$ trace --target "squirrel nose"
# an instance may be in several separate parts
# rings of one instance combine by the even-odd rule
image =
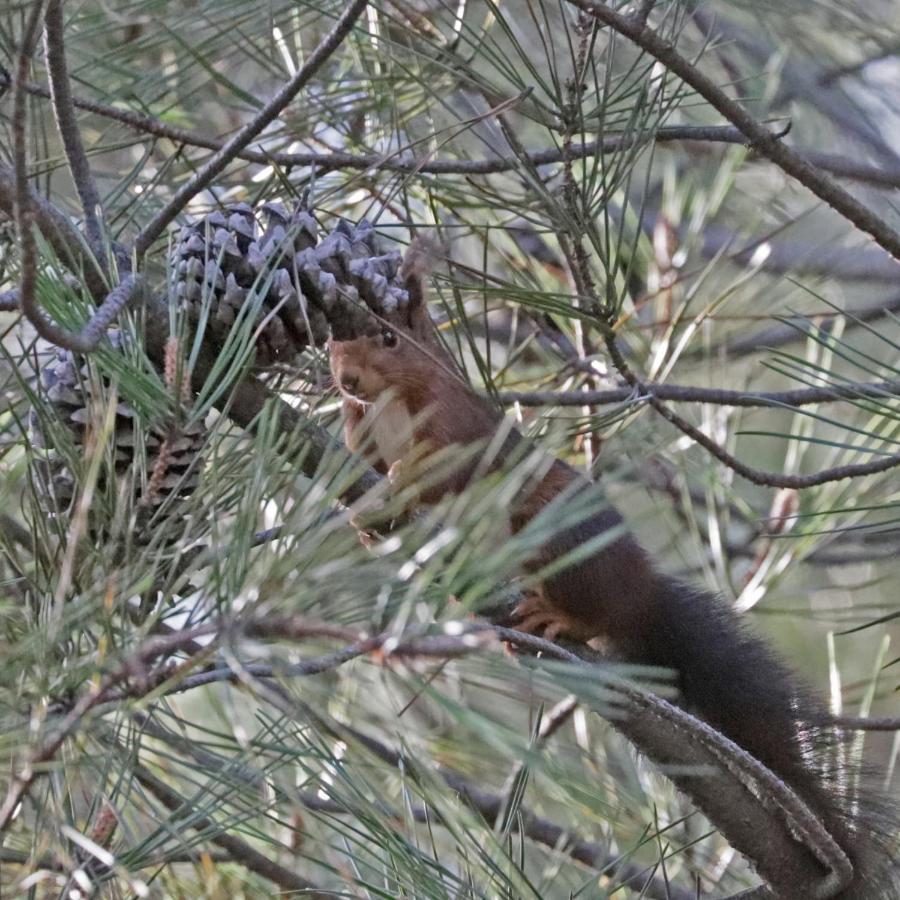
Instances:
[[[345,374],[341,380],[341,384],[345,391],[352,393],[359,387],[359,375]]]

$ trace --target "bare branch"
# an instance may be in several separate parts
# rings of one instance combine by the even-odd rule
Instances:
[[[237,133],[179,190],[166,205],[142,230],[135,242],[136,255],[141,258],[149,247],[182,210],[188,201],[211,183],[214,178],[273,120],[315,74],[344,40],[367,5],[367,0],[352,0],[336,23],[334,27],[310,55],[304,64],[288,82],[260,111],[254,118]]]
[[[102,236],[101,222],[99,215],[101,207],[100,198],[85,151],[73,107],[63,36],[64,26],[61,0],[49,0],[45,16],[45,54],[54,113],[75,186],[81,201],[87,237],[92,246],[99,247]]]
[[[771,104],[777,106],[787,105],[793,98],[802,98],[834,125],[836,132],[861,143],[880,158],[895,166],[900,159],[895,148],[878,123],[868,116],[860,115],[859,103],[839,88],[828,89],[821,84],[822,67],[814,60],[793,53],[783,60],[779,81],[779,89]],[[690,12],[692,18],[708,36],[716,35],[720,49],[724,45],[737,48],[751,59],[759,70],[780,53],[780,48],[760,29],[750,32],[719,10],[714,13],[698,4],[692,4]]]
[[[66,215],[55,206],[28,189],[28,196],[34,221],[42,235],[62,262],[78,277],[83,277],[93,299],[105,298],[108,288],[104,273],[82,235]],[[15,220],[15,172],[6,166],[0,163],[0,211]]]
[[[496,157],[478,160],[461,160],[408,157],[397,154],[354,154],[346,152],[296,152],[243,149],[234,158],[265,165],[280,165],[288,167],[314,166],[324,171],[378,169],[382,171],[444,175],[486,175],[512,171],[520,166],[518,157]],[[583,159],[652,141],[661,146],[680,143],[712,143],[747,144],[747,137],[735,126],[707,126],[675,125],[660,127],[644,136],[632,134],[624,135],[609,134],[598,140],[585,143],[573,143],[570,151],[572,159]],[[149,114],[124,109],[74,95],[71,100],[73,106],[119,122],[129,128],[186,145],[218,151],[225,147],[225,141],[199,132],[169,124]],[[900,187],[900,169],[864,163],[848,157],[797,148],[795,152],[810,163],[846,179],[891,189]],[[563,162],[564,151],[559,146],[528,151],[527,159],[537,166]],[[39,85],[29,83],[24,88],[32,95],[50,98],[50,91]],[[0,87],[7,80],[0,70]]]
[[[18,311],[19,307],[19,292],[16,288],[0,293],[0,312]]]
[[[28,137],[26,95],[23,89],[34,47],[36,33],[43,11],[43,1],[32,4],[25,26],[16,62],[13,89],[13,209],[19,246],[20,262],[19,300],[22,311],[27,317],[34,308],[37,273],[37,259],[36,240],[34,232],[35,214],[28,182],[27,143]]]
[[[877,731],[900,731],[900,717],[872,717],[841,716],[833,718],[833,721],[836,726],[850,730]]]
[[[588,13],[632,42],[665,66],[692,88],[744,134],[757,151],[768,158],[861,230],[869,234],[896,259],[900,259],[900,235],[830,178],[791,149],[759,123],[738,103],[730,98],[713,82],[656,32],[596,0],[566,0],[571,4]]]
[[[493,642],[493,629],[490,625],[471,623],[464,634],[413,636],[396,641],[396,635],[387,632],[365,637],[350,629],[342,629],[311,623],[301,617],[275,617],[264,620],[254,620],[241,624],[241,633],[249,636],[298,641],[318,637],[330,637],[348,641],[347,645],[327,654],[290,664],[244,663],[238,668],[227,666],[211,666],[205,670],[180,679],[165,691],[166,695],[182,693],[215,683],[239,683],[243,675],[263,679],[306,677],[330,671],[364,655],[377,653],[381,661],[439,658],[446,659],[469,655]],[[112,703],[126,696],[108,698]]]
[[[397,154],[355,154],[344,152],[295,152],[242,149],[234,158],[266,165],[275,164],[286,166],[315,166],[327,171],[340,169],[365,170],[376,167],[382,170],[402,173],[453,174],[475,175],[500,173],[517,169],[521,163],[517,157],[498,157],[481,160],[437,160],[430,158],[398,158]],[[581,144],[573,144],[571,152],[574,158],[591,157],[603,152],[613,152],[646,140],[662,144],[684,142],[746,144],[746,137],[734,126],[701,126],[677,125],[660,127],[644,136],[632,134],[611,134],[600,140]],[[137,131],[168,139],[175,143],[221,151],[227,141],[192,130],[172,125],[148,114],[124,109],[76,96],[71,99],[74,106],[120,123]],[[562,162],[563,153],[560,147],[550,147],[532,151],[528,155],[533,164],[540,165]],[[50,91],[42,86],[29,83],[24,87],[31,95],[50,98]],[[882,178],[884,173],[873,168],[873,177]],[[0,87],[7,80],[0,70]],[[900,172],[895,176],[900,183]]]
[[[600,406],[630,402],[643,402],[649,395],[659,400],[702,403],[736,407],[756,407],[797,408],[809,405],[843,400],[876,399],[882,400],[900,395],[900,379],[879,382],[826,386],[775,392],[752,392],[667,384],[642,383],[648,394],[637,393],[633,387],[586,391],[557,391],[501,392],[498,399],[504,406],[517,404],[529,407],[546,406]]]
[[[766,271],[795,275],[799,272],[859,281],[883,281],[895,285],[897,278],[897,265],[893,257],[876,246],[868,244],[861,246],[841,246],[831,242],[812,243],[786,239],[773,240],[770,236],[753,237],[749,241],[733,231],[709,224],[699,238],[701,254],[709,258],[722,255],[738,264],[758,264]],[[756,262],[764,252],[765,256],[761,263]]]
[[[799,155],[808,162],[837,176],[879,187],[894,189],[900,187],[900,171],[895,167],[891,168],[869,164],[841,155],[805,150],[795,150]]]

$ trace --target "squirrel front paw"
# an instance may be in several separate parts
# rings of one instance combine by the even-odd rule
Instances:
[[[594,636],[582,621],[567,613],[548,599],[541,588],[524,591],[524,599],[513,609],[513,616],[516,621],[513,627],[519,631],[540,636],[552,641],[562,636],[586,642]]]

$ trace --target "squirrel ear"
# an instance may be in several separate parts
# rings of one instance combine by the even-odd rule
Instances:
[[[411,332],[423,336],[431,333],[432,325],[427,308],[427,295],[426,282],[439,255],[437,246],[434,242],[420,235],[416,235],[411,242],[404,256],[399,275],[404,288],[408,292],[409,300],[407,309],[408,323]]]

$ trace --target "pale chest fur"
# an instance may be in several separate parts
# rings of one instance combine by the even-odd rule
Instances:
[[[412,418],[406,406],[400,401],[392,400],[383,405],[379,404],[367,410],[365,419],[366,425],[378,455],[388,467],[408,455],[414,443],[415,437]]]

